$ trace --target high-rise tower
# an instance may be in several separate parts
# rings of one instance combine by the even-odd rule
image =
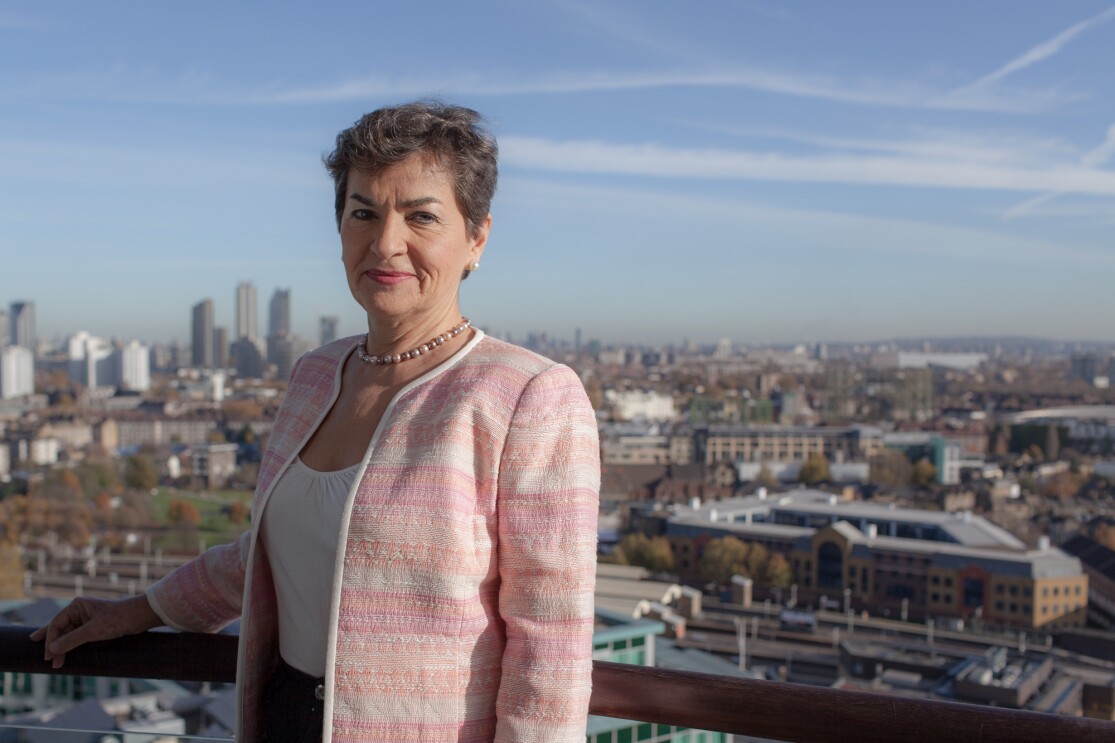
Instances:
[[[291,335],[291,291],[287,289],[276,289],[270,301],[269,314],[269,336],[283,337]]]
[[[249,338],[254,339],[258,338],[257,309],[257,295],[255,286],[249,282],[242,282],[236,288],[236,339]]]
[[[10,306],[8,343],[13,346],[19,346],[29,349],[34,354],[36,347],[36,335],[34,303],[29,301],[12,302]]]
[[[214,333],[213,304],[212,299],[205,299],[192,308],[192,365],[201,368],[213,368],[214,364],[213,331]]]

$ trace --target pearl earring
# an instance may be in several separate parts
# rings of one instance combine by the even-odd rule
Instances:
[[[480,266],[479,261],[473,260],[468,265],[468,270],[473,271],[477,270]]]

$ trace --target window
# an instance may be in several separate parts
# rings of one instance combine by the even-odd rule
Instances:
[[[953,598],[952,594],[944,594],[944,603],[949,604],[953,603]]]
[[[1043,587],[1042,590],[1042,597],[1048,597],[1049,593],[1049,588],[1047,587]]]
[[[931,584],[935,586],[939,585],[940,583],[940,577],[937,575],[933,575],[930,580]]]
[[[1018,604],[1012,601],[1009,605],[1009,611],[1012,613],[1017,613],[1018,611]]]
[[[654,736],[652,724],[648,723],[641,723],[637,729],[637,741],[650,741]]]
[[[931,594],[931,602],[932,602],[936,603],[940,601],[940,597],[939,593],[935,592]]]
[[[953,585],[953,579],[950,577],[945,577],[944,580],[944,585],[947,587],[952,587]]]
[[[1033,591],[1031,587],[1026,587],[1023,593],[1024,597],[1028,598],[1032,597],[1033,593]]]
[[[996,594],[1001,596],[1004,592],[1004,586],[1001,584],[996,584],[995,589]]]
[[[1015,585],[1011,585],[1009,588],[1009,594],[1012,596],[1017,596],[1018,594],[1018,587]]]
[[[617,743],[633,743],[633,728],[625,728],[617,731],[616,738]]]
[[[1004,608],[1004,602],[1002,601],[996,601],[995,604],[995,610],[999,612],[1002,612]]]
[[[1030,615],[1032,612],[1032,604],[1023,604],[1022,608],[1023,614]]]
[[[631,643],[631,647],[644,647],[646,640],[646,638],[642,636],[638,637],[632,638]]]
[[[1081,595],[1082,591],[1081,586],[1077,584],[1074,591],[1075,595]]]
[[[985,588],[984,581],[977,578],[965,578],[963,582],[963,603],[965,607],[973,608],[982,606],[984,603],[984,592]]]

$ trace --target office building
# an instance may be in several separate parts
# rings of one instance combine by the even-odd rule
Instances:
[[[214,333],[213,304],[212,299],[205,299],[192,308],[192,366],[199,368],[213,368],[214,364],[213,331]]]
[[[291,335],[291,291],[287,289],[276,289],[271,298],[269,309],[269,336],[285,337]]]
[[[338,337],[339,318],[336,316],[322,316],[319,321],[319,341],[320,345],[324,345],[333,341]]]
[[[14,346],[20,346],[29,350],[34,354],[36,350],[37,339],[36,334],[34,303],[27,301],[10,303],[8,344]]]
[[[257,295],[255,286],[249,282],[243,282],[236,287],[236,339],[247,338],[258,338],[257,311]]]
[[[122,390],[144,392],[150,389],[150,349],[134,339],[115,352],[117,371],[117,387]]]
[[[104,339],[95,337],[84,331],[80,331],[69,338],[67,344],[68,375],[71,382],[90,388],[101,386],[114,386],[116,382],[116,372],[112,346]]]
[[[13,345],[0,350],[0,399],[13,399],[33,394],[34,390],[34,357],[30,350],[21,346]]]
[[[947,513],[864,503],[813,490],[800,490],[769,497],[763,490],[753,496],[726,499],[692,507],[678,505],[669,516],[636,515],[645,530],[658,520],[658,529],[671,543],[679,575],[697,576],[702,550],[710,539],[731,536],[783,555],[792,566],[800,602],[845,601],[853,608],[898,617],[905,614],[917,621],[929,617],[975,619],[997,626],[1023,629],[1083,626],[1087,612],[1089,580],[1079,560],[1050,545],[1047,537],[1033,550],[996,525],[969,512]]]
[[[238,377],[244,379],[259,379],[263,377],[265,365],[264,351],[259,340],[248,337],[242,337],[232,343],[231,348],[231,360]]]
[[[275,364],[278,369],[278,378],[285,378],[289,375],[292,340],[291,331],[291,306],[289,289],[276,289],[270,301],[268,334],[266,343],[267,351],[267,360],[269,364]]]
[[[228,329],[223,326],[218,326],[213,329],[212,341],[213,347],[212,351],[213,355],[213,367],[219,369],[227,369],[229,366],[229,344]]]
[[[7,310],[0,309],[0,349],[2,349],[9,344],[9,318]]]

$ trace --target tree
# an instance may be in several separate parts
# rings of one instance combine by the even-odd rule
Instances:
[[[728,536],[712,540],[706,545],[699,564],[700,575],[707,580],[714,580],[721,583],[727,583],[735,573],[749,576],[746,561],[748,552],[747,545],[735,537]]]
[[[1042,483],[1041,490],[1044,495],[1065,500],[1073,498],[1078,494],[1083,484],[1080,476],[1070,472],[1062,472],[1049,477]]]
[[[777,478],[766,464],[763,464],[760,469],[755,481],[757,485],[768,488],[775,488],[780,484]]]
[[[766,579],[771,585],[786,588],[790,586],[794,581],[793,571],[787,559],[781,553],[776,553],[771,556],[766,569]]]
[[[937,475],[937,468],[927,459],[922,457],[913,467],[913,481],[916,486],[921,487],[928,487],[936,481]]]
[[[189,501],[175,499],[169,504],[168,513],[168,517],[172,524],[180,526],[191,526],[196,527],[200,521],[200,515],[195,505]]]
[[[124,480],[127,487],[139,490],[152,490],[158,483],[158,475],[154,463],[150,457],[140,454],[136,454],[128,457],[125,463],[125,471]]]
[[[831,478],[828,462],[823,454],[814,453],[809,456],[803,464],[800,473],[799,478],[802,483],[807,486],[813,486],[819,483],[827,481]]]
[[[243,524],[247,518],[249,511],[248,505],[240,501],[234,501],[228,508],[228,517],[231,523],[238,525]]]
[[[23,584],[24,571],[19,547],[4,539],[0,544],[0,599],[24,599]]]
[[[896,449],[883,448],[870,460],[870,481],[874,484],[885,487],[895,488],[908,486],[913,480],[913,466],[905,453]]]
[[[615,550],[616,561],[620,564],[639,566],[655,572],[668,572],[674,568],[674,556],[668,540],[664,537],[649,538],[639,532],[625,536]]]

